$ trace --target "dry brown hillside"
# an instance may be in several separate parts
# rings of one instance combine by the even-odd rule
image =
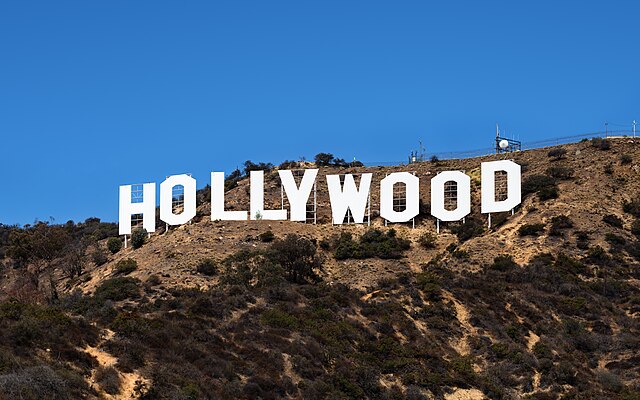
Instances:
[[[558,181],[559,198],[541,201],[534,195],[524,195],[522,203],[503,224],[459,245],[458,249],[468,252],[469,257],[464,264],[451,267],[474,269],[491,262],[497,254],[511,254],[517,263],[526,263],[532,256],[542,252],[556,253],[561,250],[577,256],[585,256],[587,251],[576,248],[574,238],[553,237],[546,234],[521,237],[517,230],[524,224],[549,223],[554,216],[566,215],[574,222],[573,230],[590,232],[591,243],[608,248],[604,235],[612,228],[601,219],[610,213],[621,218],[625,228],[618,233],[632,239],[629,229],[635,217],[622,211],[622,202],[633,200],[640,191],[640,140],[619,138],[610,140],[612,149],[603,151],[586,142],[558,146],[568,152],[560,161],[547,155],[553,148],[544,148],[503,155],[493,155],[468,159],[418,163],[407,166],[354,168],[322,167],[318,176],[318,225],[284,221],[210,222],[208,202],[200,206],[198,221],[163,233],[161,228],[141,250],[124,250],[92,274],[92,279],[80,287],[87,292],[110,274],[116,262],[123,258],[133,257],[141,268],[131,275],[143,279],[152,274],[163,274],[167,286],[178,285],[205,287],[211,284],[211,279],[193,274],[194,265],[206,258],[222,259],[238,250],[267,247],[257,239],[259,234],[271,230],[278,238],[290,233],[297,233],[319,241],[334,237],[345,231],[360,235],[369,228],[366,224],[335,226],[330,223],[330,208],[325,175],[370,172],[374,174],[371,193],[372,215],[378,215],[379,201],[379,181],[391,172],[414,171],[420,179],[421,201],[429,204],[430,180],[437,172],[447,170],[463,170],[472,177],[472,217],[486,224],[486,216],[480,214],[479,170],[481,162],[509,158],[523,166],[523,181],[534,175],[544,174],[550,167],[563,167],[573,170],[573,177]],[[382,278],[389,277],[403,271],[419,271],[421,266],[459,240],[443,224],[434,249],[425,249],[415,244],[401,261],[373,259],[336,261],[327,253],[325,278],[364,290]],[[429,215],[421,215],[414,230],[409,224],[390,224],[385,228],[383,218],[372,217],[372,227],[397,230],[399,235],[415,242],[426,232],[436,234],[435,219]],[[226,195],[227,209],[247,210],[249,206],[249,181],[245,179]],[[265,175],[265,204],[268,209],[279,209],[281,202],[280,187],[276,171]],[[620,160],[621,155],[631,156],[632,162],[623,166]],[[444,260],[450,260],[453,256],[446,254]],[[612,171],[606,172],[609,164]]]
[[[413,164],[408,166],[355,168],[322,167],[318,179],[318,224],[267,221],[211,222],[206,188],[199,192],[198,216],[192,223],[152,234],[140,248],[119,249],[113,225],[93,219],[77,224],[0,227],[3,266],[0,282],[0,398],[235,399],[640,399],[640,139],[610,138],[501,155]],[[435,220],[426,213],[417,218],[415,229],[409,224],[385,224],[377,214],[380,178],[393,171],[414,171],[419,178],[423,211],[428,211],[430,178],[441,170],[463,170],[472,177],[472,213],[464,223],[447,223],[437,235]],[[509,157],[523,167],[523,202],[514,212],[494,215],[491,229],[480,211],[479,174],[481,162]],[[326,174],[373,172],[371,225],[331,225]],[[226,193],[227,209],[249,209],[248,178]],[[281,195],[276,171],[265,173],[267,208],[280,208]]]

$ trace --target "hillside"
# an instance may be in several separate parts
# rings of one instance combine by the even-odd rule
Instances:
[[[0,226],[0,248],[3,268],[0,283],[0,398],[143,398],[147,399],[280,398],[328,399],[349,398],[394,399],[640,399],[640,140],[612,138],[508,154],[523,167],[523,203],[513,212],[494,216],[490,230],[479,208],[479,163],[506,157],[494,155],[469,159],[434,161],[395,167],[321,168],[318,180],[318,225],[276,221],[210,222],[207,188],[201,191],[197,218],[190,224],[154,234],[139,248],[107,252],[107,241],[117,233],[114,225],[93,220],[62,225],[38,224],[23,228]],[[425,214],[417,218],[415,230],[408,224],[385,225],[377,213],[380,178],[393,171],[414,171],[420,179],[421,197],[428,211],[429,179],[441,170],[463,170],[472,177],[472,214],[462,223],[443,224],[441,233],[435,233],[435,219]],[[332,226],[325,174],[373,172],[371,225]],[[242,179],[226,193],[227,209],[248,209],[248,179]],[[281,194],[276,171],[265,174],[267,208],[280,208]]]

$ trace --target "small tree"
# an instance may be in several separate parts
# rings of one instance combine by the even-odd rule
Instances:
[[[145,242],[147,237],[147,233],[146,229],[138,228],[134,230],[131,236],[131,242],[134,249],[137,249],[143,246]]]
[[[122,246],[122,242],[120,238],[115,237],[111,237],[107,242],[107,247],[112,254],[116,254],[117,253],[121,250]]]
[[[334,155],[329,153],[318,153],[315,157],[314,159],[317,166],[328,166],[333,164],[334,160]]]
[[[292,282],[301,283],[310,280],[319,280],[316,270],[321,269],[322,265],[321,259],[316,253],[316,244],[310,240],[295,234],[289,234],[284,239],[276,240],[271,246],[268,253],[268,258],[274,263],[279,265],[286,271],[288,280]]]

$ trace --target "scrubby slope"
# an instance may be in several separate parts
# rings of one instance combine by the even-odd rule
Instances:
[[[623,137],[509,154],[523,169],[524,202],[513,213],[494,216],[494,226],[487,231],[485,217],[479,214],[479,163],[504,155],[384,168],[321,168],[318,187],[320,225],[285,222],[210,222],[206,202],[200,205],[196,222],[152,236],[141,249],[122,249],[101,265],[88,264],[80,276],[66,279],[62,260],[50,262],[60,298],[51,300],[55,312],[63,311],[74,324],[96,325],[79,336],[63,336],[60,343],[38,338],[3,350],[8,357],[22,347],[31,353],[0,370],[0,394],[14,387],[3,378],[28,379],[16,372],[27,366],[50,365],[53,375],[75,390],[68,395],[103,396],[157,398],[446,398],[640,398],[640,275],[638,238],[640,143]],[[375,215],[371,223],[384,234],[375,236],[367,226],[332,226],[327,223],[330,213],[324,175],[329,173],[374,172],[372,203],[377,208],[379,181],[388,172],[414,170],[421,180],[422,201],[428,202],[429,179],[440,170],[464,169],[472,178],[473,213],[464,225],[449,224],[436,236],[434,219],[421,215],[416,226],[396,225],[386,227]],[[15,294],[16,279],[27,266],[5,258],[4,292]],[[228,208],[248,209],[247,179],[227,193]],[[64,365],[45,356],[56,348],[75,348],[91,360],[83,364],[75,354]],[[280,206],[280,191],[276,173],[266,174],[267,201],[273,209]],[[6,318],[0,333],[20,342],[20,325],[25,317]],[[94,359],[97,349],[115,362],[110,375],[101,370],[102,382],[95,382],[100,362]],[[304,254],[308,263],[291,263],[293,269],[308,266],[316,273],[292,279],[289,261],[300,259]],[[86,379],[72,386],[64,368]],[[124,270],[122,260],[133,259],[138,267]],[[259,235],[269,230],[276,236],[272,243]],[[281,242],[290,232],[299,235],[295,242]],[[300,253],[300,248],[318,246],[314,254]],[[23,314],[39,322],[41,312]],[[399,241],[386,239],[393,228]],[[93,246],[105,247],[104,238]],[[102,339],[90,330],[102,331]],[[369,253],[356,250],[365,245]]]

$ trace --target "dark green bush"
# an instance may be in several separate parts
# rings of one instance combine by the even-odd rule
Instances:
[[[544,201],[552,199],[558,198],[559,194],[559,191],[557,186],[549,186],[551,187],[546,187],[539,190],[538,192],[538,196],[540,200]]]
[[[600,265],[604,264],[610,260],[610,258],[605,249],[598,245],[589,249],[587,259],[592,262],[596,264],[600,264]]]
[[[322,259],[317,253],[317,247],[314,241],[305,238],[296,234],[288,234],[285,238],[274,241],[267,252],[267,259],[273,263],[283,268],[289,281],[299,283],[319,280],[319,275],[316,273],[322,269]]]
[[[129,258],[118,261],[115,267],[115,273],[121,275],[126,275],[136,270],[138,266],[136,261],[130,258]]]
[[[623,202],[623,211],[632,215],[638,218],[640,218],[640,198],[638,197],[637,197],[633,200],[628,202],[626,201]]]
[[[558,180],[567,180],[573,178],[574,174],[574,169],[566,166],[555,165],[546,169],[546,174],[551,177]]]
[[[605,165],[604,170],[605,174],[609,175],[613,175],[614,171],[613,163],[611,162],[610,162]]]
[[[484,222],[476,218],[467,218],[463,224],[462,222],[457,225],[453,225],[450,229],[452,233],[456,234],[460,242],[463,242],[472,238],[482,235],[485,231],[486,228]]]
[[[562,230],[574,227],[571,219],[567,216],[563,215],[558,216],[554,216],[551,220],[551,226],[549,232],[550,236],[559,236],[562,234]]]
[[[107,243],[107,247],[109,251],[113,254],[115,254],[119,252],[123,246],[122,241],[119,237],[112,237],[108,239]]]
[[[608,215],[603,216],[602,221],[606,223],[611,226],[618,228],[622,228],[623,226],[623,222],[621,218],[617,216],[612,214],[608,214]]]
[[[402,257],[404,252],[410,248],[410,241],[397,237],[395,229],[391,229],[385,233],[377,229],[371,229],[363,234],[360,238],[358,243],[354,241],[351,234],[346,232],[342,233],[338,241],[334,255],[335,258],[339,260],[351,258],[358,259],[363,259],[377,257],[383,259],[397,259]]]
[[[589,236],[589,232],[583,231],[577,231],[575,232],[576,238],[576,246],[580,249],[585,250],[589,248],[589,242],[590,238]]]
[[[627,240],[623,237],[609,232],[605,234],[605,240],[609,243],[614,246],[618,246],[625,245]]]
[[[437,238],[433,233],[429,232],[425,232],[418,238],[418,242],[423,248],[428,249],[432,249],[436,247],[436,242]]]
[[[610,142],[606,139],[596,137],[591,140],[591,142],[592,146],[598,149],[603,150],[609,150],[611,147]]]
[[[640,219],[638,219],[634,221],[631,226],[631,233],[637,236],[640,236]]]
[[[105,280],[101,285],[96,288],[95,297],[108,300],[119,301],[127,299],[136,299],[140,297],[140,294],[138,285],[140,281],[137,279],[129,277],[117,277],[111,279]]]
[[[429,271],[427,271],[416,274],[416,282],[429,301],[436,301],[440,299],[441,295],[441,284],[440,280],[437,275]]]
[[[552,187],[556,185],[555,179],[547,175],[531,175],[524,179],[522,183],[522,194],[525,195],[529,194],[536,193],[545,188]]]
[[[275,238],[275,234],[270,230],[268,230],[258,235],[260,241],[266,243],[272,242]]]
[[[132,232],[131,239],[132,248],[137,249],[143,246],[147,238],[148,234],[146,230],[141,228],[137,228]]]
[[[498,256],[494,258],[494,261],[490,268],[500,271],[506,271],[519,266],[513,259],[511,255],[504,254]]]
[[[632,163],[633,161],[633,159],[631,155],[627,154],[622,154],[620,157],[620,162],[622,165],[626,165]]]
[[[548,157],[553,158],[554,158],[554,161],[559,160],[565,157],[567,153],[567,151],[563,148],[555,148],[551,150],[547,153]]]
[[[207,276],[212,276],[217,274],[218,270],[218,266],[216,262],[212,259],[206,259],[202,261],[195,267],[197,272]]]
[[[534,236],[539,234],[544,231],[545,226],[542,222],[537,224],[525,224],[521,226],[518,230],[519,235],[522,236]]]

